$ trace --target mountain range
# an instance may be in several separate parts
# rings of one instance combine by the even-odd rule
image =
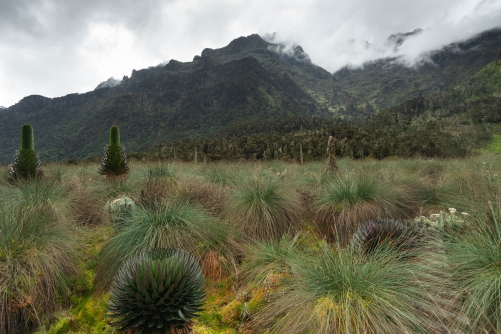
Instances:
[[[452,44],[428,54],[425,61],[413,67],[407,67],[397,58],[387,58],[367,63],[361,68],[346,67],[333,74],[312,63],[309,56],[299,45],[290,48],[264,40],[257,34],[238,38],[221,49],[205,49],[190,62],[170,60],[167,64],[133,71],[130,77],[124,76],[121,81],[110,78],[88,93],[67,95],[59,98],[48,98],[36,95],[26,97],[13,106],[0,111],[0,163],[9,163],[19,144],[19,133],[22,125],[27,122],[34,127],[36,147],[44,161],[79,159],[99,156],[108,140],[108,131],[113,124],[121,128],[122,140],[129,151],[145,151],[170,141],[227,135],[244,124],[254,124],[283,119],[341,119],[356,123],[411,100],[441,94],[469,79],[498,58],[501,53],[501,29],[494,29],[480,34],[469,40]],[[413,41],[405,38],[420,31],[392,35],[388,40],[396,46]]]

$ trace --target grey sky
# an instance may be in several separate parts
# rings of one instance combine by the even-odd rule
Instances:
[[[333,72],[346,65],[361,66],[365,61],[393,55],[392,49],[384,45],[389,34],[423,28],[424,32],[403,45],[399,53],[410,65],[424,52],[441,47],[454,41],[466,38],[487,29],[501,25],[501,0],[257,0],[88,0],[84,1],[66,0],[0,0],[0,106],[9,107],[27,95],[36,94],[54,97],[76,92],[81,93],[94,89],[100,82],[112,77],[120,78],[131,73],[132,69],[141,69],[171,59],[190,61],[206,47],[220,48],[239,36],[277,32],[278,39],[283,42],[300,44],[315,63]],[[373,47],[366,49],[365,41],[372,43]]]

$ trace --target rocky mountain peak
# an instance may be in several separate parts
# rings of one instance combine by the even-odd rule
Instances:
[[[103,88],[111,88],[121,84],[121,80],[113,79],[115,78],[111,77],[109,79],[100,83],[94,90],[100,89]]]
[[[403,44],[410,36],[414,36],[419,34],[423,32],[423,29],[419,28],[416,29],[410,32],[391,34],[387,39],[387,43],[388,45],[392,45],[396,48],[397,48]]]
[[[206,48],[201,52],[201,57],[214,56],[216,57],[223,56],[235,55],[253,51],[254,50],[262,49],[266,49],[270,44],[263,40],[258,34],[253,34],[246,37],[241,37],[237,38],[230,42],[227,46],[217,49]]]

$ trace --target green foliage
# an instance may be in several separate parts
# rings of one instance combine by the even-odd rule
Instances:
[[[492,62],[486,66],[481,70],[473,76],[472,81],[478,83],[483,84],[484,94],[487,95],[497,94],[501,93],[501,67],[499,62]]]
[[[173,333],[177,329],[182,329],[195,317],[202,307],[204,296],[204,278],[200,267],[196,259],[187,252],[177,249],[153,249],[148,252],[139,254],[123,263],[112,284],[108,306],[109,316],[114,320],[112,324],[120,331],[133,331],[139,333]]]
[[[462,224],[464,228],[449,229],[447,251],[449,255],[449,263],[453,273],[452,278],[458,286],[459,297],[463,300],[461,312],[469,319],[469,323],[464,325],[466,331],[474,333],[487,332],[497,333],[501,332],[501,212],[501,206],[498,202],[493,209],[491,205],[492,213],[490,220],[480,219],[471,219]]]
[[[377,171],[357,174],[351,174],[340,176],[325,186],[319,195],[315,205],[316,209],[314,220],[320,232],[330,240],[337,240],[345,245],[350,239],[352,234],[361,222],[385,217],[406,218],[411,214],[411,204],[397,185],[390,183],[381,178]]]
[[[44,147],[43,156],[48,160],[80,159],[99,156],[99,142],[109,141],[107,124],[118,123],[128,135],[128,151],[144,151],[161,144],[182,139],[239,137],[265,133],[268,138],[273,135],[287,133],[292,135],[299,131],[317,131],[326,128],[318,121],[306,121],[313,116],[321,118],[341,115],[346,119],[358,120],[414,98],[436,94],[418,113],[429,111],[438,121],[419,117],[413,127],[423,131],[419,134],[405,135],[404,141],[397,139],[403,127],[410,129],[411,118],[404,116],[412,108],[404,108],[396,115],[385,115],[389,128],[379,127],[379,134],[358,132],[358,124],[349,127],[356,132],[348,136],[329,133],[341,141],[345,136],[350,143],[346,150],[348,156],[359,157],[370,155],[380,158],[395,154],[433,156],[463,156],[473,137],[466,135],[457,138],[455,132],[467,130],[464,125],[451,120],[441,120],[457,112],[471,114],[471,120],[500,119],[498,99],[491,95],[490,100],[485,97],[498,82],[490,79],[490,85],[483,85],[484,77],[479,77],[476,84],[461,84],[493,60],[498,53],[499,30],[493,30],[464,43],[445,48],[431,55],[433,62],[438,65],[424,64],[416,69],[395,63],[393,59],[384,59],[365,65],[363,69],[343,69],[332,75],[325,70],[307,61],[298,60],[297,55],[304,55],[303,51],[296,47],[294,57],[269,51],[270,44],[255,35],[240,39],[223,48],[205,52],[203,56],[186,63],[172,61],[167,66],[136,71],[119,86],[51,99],[40,96],[29,96],[0,114],[0,130],[6,141],[0,148],[0,160],[5,163],[17,145],[14,132],[25,121],[42,130],[38,140]],[[251,145],[238,149],[242,152],[235,158],[236,146],[223,148],[208,144],[208,151],[203,153],[217,160],[226,155],[237,160],[241,157],[259,159],[268,148],[276,159],[287,156],[296,158],[297,150],[285,154],[276,147],[257,143],[259,150]],[[369,151],[366,143],[359,143],[351,137],[372,137],[367,142],[379,142]],[[316,147],[312,146],[310,156],[318,158]],[[303,118],[304,121],[286,123],[296,117]],[[276,138],[266,140],[268,144],[280,143]],[[199,142],[199,150],[203,151],[205,140]],[[426,137],[433,131],[440,131],[431,138]],[[467,146],[459,148],[446,142]],[[459,84],[459,89],[447,89]],[[193,152],[180,150],[183,155]],[[438,126],[446,122],[448,127]],[[458,47],[464,51],[457,54]]]
[[[352,244],[355,249],[360,249],[364,254],[369,254],[382,247],[390,247],[404,256],[407,250],[412,250],[419,246],[419,236],[416,230],[408,227],[400,221],[391,219],[379,219],[377,220],[371,220],[364,223],[357,230],[353,237]]]
[[[199,164],[173,162],[133,162],[135,167],[127,179],[101,182],[96,163],[80,163],[76,165],[48,165],[45,178],[14,183],[0,180],[0,297],[3,301],[0,332],[28,332],[39,324],[39,333],[113,333],[105,312],[110,294],[105,293],[123,263],[155,248],[176,247],[192,252],[208,278],[203,316],[189,323],[194,333],[258,332],[263,333],[492,333],[500,332],[499,290],[499,218],[501,210],[496,203],[492,214],[488,201],[497,200],[501,187],[501,156],[494,154],[483,154],[466,159],[339,159],[342,174],[327,176],[322,173],[324,162],[309,162],[303,165],[277,161],[270,162]],[[272,192],[301,203],[300,234],[250,240],[235,229],[226,230],[227,222],[238,226],[243,218],[230,218],[232,204],[245,187],[251,189],[257,202],[276,203]],[[110,225],[83,224],[75,229],[74,222],[87,222],[79,217],[94,214],[105,216],[114,200],[118,198],[118,218],[123,219],[123,227],[117,231]],[[346,236],[351,245],[328,243],[312,227],[314,217],[317,224],[324,222],[331,232],[340,230],[351,217],[352,229]],[[165,196],[152,197],[149,206],[141,206],[141,191],[152,178],[165,192]],[[375,222],[359,227],[368,212]],[[390,221],[386,217],[400,218],[405,227]],[[84,276],[72,277],[77,271],[83,271]],[[129,212],[133,201],[139,206]],[[202,204],[209,210],[205,211],[194,203]],[[80,241],[82,236],[87,239],[82,248]],[[417,225],[420,239],[414,238]],[[247,186],[254,181],[262,186]],[[246,210],[237,217],[247,217]]]
[[[21,137],[21,145],[20,150],[34,150],[34,140],[33,129],[31,125],[27,124],[26,124],[22,126]]]
[[[116,126],[112,126],[112,127],[110,130],[110,138],[109,145],[120,145],[120,137],[119,128]]]
[[[277,333],[400,333],[433,333],[440,332],[446,311],[447,303],[443,304],[432,296],[438,296],[438,289],[443,287],[439,274],[417,264],[398,261],[398,255],[386,248],[376,248],[370,257],[344,249],[334,249],[321,243],[315,256],[298,254],[291,262],[294,279],[284,281],[284,290],[277,294],[271,304],[265,307],[257,317],[257,326],[269,326],[270,332]]]
[[[120,143],[120,137],[118,127],[113,126],[110,131],[110,142],[105,149],[100,165],[99,174],[108,176],[109,177],[119,176],[127,174],[129,172],[129,168],[128,159],[124,147]]]
[[[32,179],[43,176],[43,171],[41,168],[41,163],[38,155],[34,149],[34,143],[33,128],[28,123],[22,126],[21,137],[21,144],[20,149],[16,152],[13,163],[9,167],[9,175],[11,179],[16,180]]]
[[[139,207],[132,212],[131,216],[124,218],[123,228],[103,246],[99,259],[95,283],[101,289],[107,288],[123,262],[140,252],[147,251],[154,248],[180,248],[186,250],[200,258],[210,246],[224,244],[226,237],[225,226],[211,217],[199,207],[180,202],[159,202],[153,207]]]
[[[492,141],[482,148],[481,151],[487,153],[501,153],[501,134],[493,134],[492,137]]]
[[[258,178],[245,181],[238,185],[231,196],[227,214],[244,236],[253,239],[278,239],[283,235],[289,233],[294,233],[300,229],[300,222],[301,206],[295,193],[287,188],[283,183],[276,180],[264,179],[256,179]]]
[[[251,244],[245,246],[245,258],[242,264],[240,276],[245,284],[251,282],[261,284],[266,278],[267,274],[289,274],[291,271],[291,261],[299,252],[304,251],[304,247],[301,247],[299,240],[300,234],[293,237],[289,235],[284,235],[281,239],[277,240],[261,241],[257,241]]]
[[[41,202],[28,204],[6,200],[0,204],[0,280],[0,333],[22,333],[40,323],[44,317],[48,316],[64,304],[70,292],[69,277],[79,274],[77,253],[79,236],[78,232],[69,220],[61,219],[56,208],[49,202]]]

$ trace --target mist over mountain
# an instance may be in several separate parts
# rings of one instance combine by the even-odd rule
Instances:
[[[410,32],[402,33],[398,33],[390,35],[387,39],[387,44],[391,46],[394,46],[394,51],[398,50],[398,47],[402,45],[409,37],[418,35],[419,34],[423,32],[423,29],[419,28],[416,29]]]
[[[110,88],[119,85],[121,82],[121,80],[118,80],[112,77],[109,78],[109,79],[100,83],[94,90],[104,88]]]
[[[366,63],[360,68],[346,67],[333,74],[335,84],[332,101],[334,105],[339,106],[341,113],[371,114],[372,112],[385,109],[413,98],[437,93],[472,76],[490,62],[496,59],[501,52],[501,29],[494,29],[484,32],[469,40],[451,44],[441,49],[432,51],[422,55],[419,62],[413,64],[407,63],[403,57],[389,57]],[[419,35],[419,29],[411,33],[391,35],[389,39],[402,46],[413,41],[405,39],[410,36]]]
[[[470,77],[496,58],[500,52],[501,30],[495,29],[483,33],[470,40],[454,44],[432,52],[418,65],[409,67],[396,56],[364,64],[361,68],[346,67],[333,74],[314,64],[301,46],[272,43],[273,39],[263,38],[256,34],[237,38],[223,48],[216,49],[206,48],[190,62],[171,60],[166,64],[133,71],[130,77],[126,76],[119,82],[112,78],[102,83],[93,91],[82,94],[71,94],[58,98],[48,98],[38,95],[28,96],[0,113],[0,162],[9,162],[18,145],[19,132],[23,123],[30,123],[34,126],[36,147],[44,161],[99,156],[107,140],[109,128],[113,125],[120,126],[123,142],[129,151],[142,151],[171,140],[217,136],[237,123],[301,117],[360,119],[410,99],[439,92]],[[390,38],[396,46],[403,47],[414,40],[416,32],[397,34]]]

